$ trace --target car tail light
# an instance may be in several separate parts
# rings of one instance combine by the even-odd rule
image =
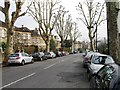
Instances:
[[[22,57],[17,56],[19,57],[16,57],[16,59],[20,59]]]

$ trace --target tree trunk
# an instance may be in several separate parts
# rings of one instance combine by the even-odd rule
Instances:
[[[107,10],[107,23],[108,27],[107,25],[108,31],[108,44],[109,54],[113,57],[116,62],[118,62],[119,58],[119,48],[120,50],[119,45],[119,36],[118,31],[117,24],[118,10],[116,8],[116,4],[119,2],[106,2]]]
[[[90,49],[91,51],[95,51],[94,43],[94,39],[93,39],[92,35],[91,31],[92,32],[90,28],[89,33],[90,45]]]
[[[61,40],[61,48],[63,49],[65,45],[64,46],[64,41],[62,36],[60,36]]]
[[[71,50],[73,53],[74,49],[73,40],[71,41],[72,43]]]
[[[91,51],[95,51],[94,42],[93,38],[90,37],[90,45]]]
[[[46,46],[46,52],[49,52],[50,50],[50,37],[48,35],[46,42],[45,40]]]
[[[120,63],[120,32],[119,34],[119,50],[118,48],[119,52],[119,55],[118,53],[119,56],[118,55],[119,60]]]
[[[7,44],[5,52],[5,56],[4,61],[6,64],[8,62],[8,58],[9,54],[13,53],[13,36],[11,35],[12,33],[11,34],[12,28],[11,28],[7,30]]]

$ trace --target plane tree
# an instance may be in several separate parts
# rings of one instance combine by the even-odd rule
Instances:
[[[27,11],[23,12],[22,11],[22,7],[24,3],[22,0],[17,1],[19,0],[14,0],[15,6],[15,10],[11,12],[13,14],[10,15],[10,11],[11,1],[9,0],[4,0],[4,5],[2,6],[0,6],[0,12],[2,12],[5,18],[4,20],[0,20],[0,26],[1,26],[7,29],[7,40],[5,54],[4,62],[7,62],[8,60],[8,55],[12,53],[13,51],[13,28],[15,23],[18,18],[24,16],[25,15]]]
[[[70,26],[71,29],[69,31],[69,35],[70,39],[72,42],[72,51],[75,51],[75,44],[77,40],[81,35],[81,33],[78,28],[77,25],[77,23],[75,22],[73,23],[71,23],[71,28]]]
[[[67,11],[66,11],[64,7],[62,5],[60,6],[59,15],[57,21],[55,25],[55,27],[56,31],[59,36],[61,40],[61,48],[64,48],[65,47],[65,43],[64,43],[68,38],[69,33],[70,29],[69,31],[71,20],[71,16],[67,14],[69,12]]]
[[[59,2],[58,0],[33,0],[33,1],[30,7],[28,7],[29,12],[28,12],[38,24],[38,28],[40,33],[40,35],[43,39],[46,45],[46,51],[49,52],[50,50],[50,41],[51,35],[55,25],[55,21],[56,23],[58,16],[58,14],[57,9],[59,12],[59,7],[56,6],[60,3]]]
[[[93,0],[86,0],[86,1],[82,3],[83,2],[79,2],[78,6],[76,8],[79,13],[80,17],[77,19],[80,19],[84,24],[87,28],[88,30],[88,34],[90,41],[91,50],[95,51],[93,50],[95,50],[94,41],[95,36],[97,31],[97,27],[104,21],[106,20],[103,15],[104,13],[103,14],[104,11],[105,3],[102,4],[98,2],[93,2]],[[84,7],[83,9],[84,4],[87,8],[87,9],[86,11]]]

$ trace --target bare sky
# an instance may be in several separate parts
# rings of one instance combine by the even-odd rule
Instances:
[[[83,0],[61,0],[61,4],[65,7],[66,10],[69,10],[69,12],[72,16],[73,21],[77,22],[78,24],[79,29],[82,35],[80,38],[80,42],[82,40],[88,41],[89,40],[88,37],[88,31],[85,25],[80,21],[79,21],[75,19],[79,17],[79,16],[75,6],[77,6],[79,2],[85,1]],[[29,28],[29,29],[33,29],[37,27],[37,23],[35,22],[31,16],[26,15],[26,16],[21,17],[18,19],[17,20],[15,24],[15,26],[21,27],[23,25]],[[102,24],[98,29],[98,37],[101,38],[107,37],[107,32],[106,27],[107,25],[106,24]],[[0,20],[4,20],[4,16],[1,12],[0,15]],[[12,4],[10,9],[11,11],[15,9],[14,6],[14,4]],[[5,0],[0,0],[0,5],[3,5],[2,1],[3,1]],[[26,5],[24,5],[23,10],[27,9],[26,8]],[[96,1],[102,2],[105,0],[98,0]],[[12,2],[14,1],[12,0],[11,0]],[[84,8],[86,8],[85,6]]]

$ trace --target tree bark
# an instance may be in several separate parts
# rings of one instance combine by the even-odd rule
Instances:
[[[118,31],[117,24],[118,10],[116,8],[116,4],[118,4],[118,2],[106,2],[107,10],[107,21],[108,35],[108,44],[109,54],[113,57],[116,62],[118,62],[119,58],[119,48],[120,50],[119,45],[119,36]]]
[[[8,28],[7,33],[7,44],[5,52],[4,62],[6,63],[8,60],[8,55],[12,53],[13,53],[13,39],[12,32],[12,28]]]
[[[46,44],[46,52],[50,52],[50,37],[48,36],[45,42]]]

